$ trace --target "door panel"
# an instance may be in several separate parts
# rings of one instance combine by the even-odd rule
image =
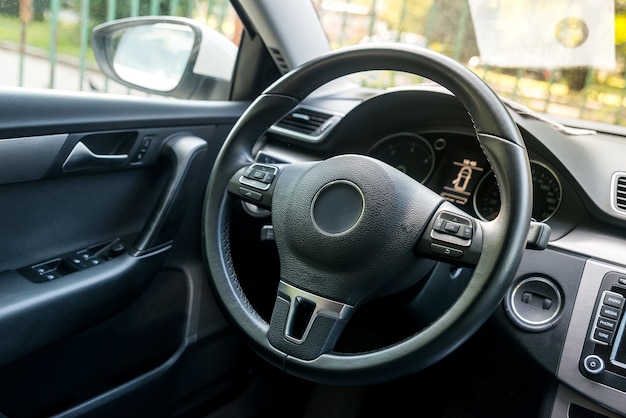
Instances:
[[[5,162],[0,169],[0,378],[0,412],[8,416],[41,416],[74,411],[110,414],[118,408],[148,408],[144,398],[167,388],[177,396],[158,396],[148,404],[162,412],[206,385],[215,396],[229,387],[223,375],[238,369],[239,345],[229,331],[208,290],[200,245],[200,220],[205,186],[220,145],[247,104],[243,103],[188,102],[15,90],[0,93],[0,127],[0,162]],[[203,377],[186,386],[178,383],[178,370],[191,370],[202,366]],[[211,359],[189,354],[198,351],[222,353],[220,358]]]
[[[8,365],[1,370],[3,378],[0,382],[0,403],[6,416],[46,416],[63,410],[122,384],[157,367],[171,357],[182,342],[184,336],[185,312],[187,295],[186,282],[180,273],[169,271],[158,274],[138,299],[120,313],[85,331]]]

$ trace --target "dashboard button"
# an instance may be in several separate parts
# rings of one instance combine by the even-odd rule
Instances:
[[[252,166],[247,167],[243,174],[243,176],[247,178],[251,178],[251,174],[255,169],[254,165],[250,165]]]
[[[552,299],[545,297],[542,303],[542,309],[547,310],[549,310],[551,307],[553,302]]]
[[[431,244],[430,248],[433,253],[446,256],[449,257],[455,258],[459,258],[463,256],[463,251],[456,249],[436,244]]]
[[[451,222],[447,222],[444,227],[445,231],[453,233],[456,233],[460,231],[461,225],[456,223]]]
[[[586,371],[592,374],[597,374],[601,372],[604,368],[604,362],[599,356],[595,355],[589,355],[584,359],[583,364]]]
[[[267,173],[262,181],[265,183],[270,184],[273,180],[275,176],[275,175],[271,173]]]
[[[263,195],[260,193],[243,187],[239,187],[239,191],[242,196],[255,200],[259,201],[262,199]]]
[[[613,334],[614,333],[600,328],[597,328],[594,333],[593,335],[593,339],[599,342],[610,344],[612,340]]]
[[[252,176],[251,177],[256,180],[262,180],[265,176],[265,172],[264,172],[260,170],[255,170],[252,174]]]
[[[616,321],[600,317],[599,317],[596,324],[598,328],[602,328],[609,331],[614,332],[616,328],[617,324],[617,322]]]
[[[610,292],[606,292],[603,301],[604,304],[610,306],[617,308],[622,309],[624,304],[624,297],[616,293]]]
[[[603,305],[600,311],[600,315],[606,318],[612,319],[616,320],[619,319],[620,314],[620,310],[609,306]]]

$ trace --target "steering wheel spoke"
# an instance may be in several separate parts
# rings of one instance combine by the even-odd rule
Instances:
[[[482,251],[483,231],[482,222],[458,209],[449,203],[444,203],[433,217],[415,247],[415,251],[417,255],[457,265],[474,266],[479,262]]]
[[[312,360],[333,349],[343,330],[354,310],[353,306],[340,302],[331,300],[300,289],[281,280],[279,286],[277,296],[272,315],[268,335],[269,342],[277,349],[288,355],[304,360]]]
[[[255,163],[250,165],[242,167],[232,176],[228,183],[228,191],[233,194],[246,201],[267,209],[271,209],[272,198],[277,178],[280,172],[279,166],[266,164]]]

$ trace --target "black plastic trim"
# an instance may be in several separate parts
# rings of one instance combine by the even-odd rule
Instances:
[[[549,278],[557,284],[562,293],[563,304],[561,313],[556,320],[549,328],[535,332],[530,332],[513,321],[506,312],[508,306],[503,303],[494,315],[494,318],[506,333],[512,338],[542,366],[552,374],[556,375],[561,355],[561,351],[564,343],[583,270],[586,262],[586,258],[550,248],[541,251],[533,250],[525,250],[521,263],[511,287],[516,286],[520,281],[529,276]]]
[[[133,255],[141,255],[167,244],[174,239],[184,213],[199,176],[199,171],[206,165],[205,160],[207,145],[203,139],[187,134],[181,134],[167,140],[161,153],[168,157],[171,168],[170,178],[157,204],[143,230],[134,245]]]

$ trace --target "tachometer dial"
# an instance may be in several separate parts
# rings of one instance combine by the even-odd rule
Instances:
[[[418,181],[422,183],[426,181],[432,173],[435,161],[434,150],[428,141],[422,137],[418,135],[410,133],[399,133],[385,138],[376,144],[368,153],[371,156],[389,164]]]
[[[483,220],[488,221],[495,219],[499,212],[501,203],[498,185],[493,171],[490,171],[485,174],[479,183],[474,194],[473,203],[474,209],[478,217]]]
[[[532,217],[539,222],[544,222],[550,219],[556,212],[560,205],[562,197],[562,188],[557,176],[552,170],[543,164],[535,161],[531,161],[532,178],[533,188],[533,204]],[[479,218],[489,221],[494,219],[499,212],[500,206],[500,196],[496,180],[493,172],[489,172],[483,177],[478,185],[475,193],[473,202],[475,212]]]

